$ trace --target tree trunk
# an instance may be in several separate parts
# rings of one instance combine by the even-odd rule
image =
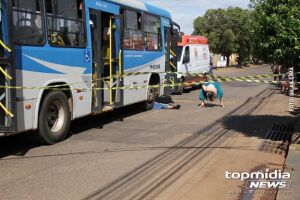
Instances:
[[[226,56],[227,60],[226,67],[229,67],[230,61],[230,56]]]

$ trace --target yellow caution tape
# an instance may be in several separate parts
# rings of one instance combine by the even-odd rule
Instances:
[[[0,107],[3,109],[6,114],[7,115],[11,117],[15,117],[14,116],[0,101]]]
[[[171,85],[173,85],[172,88],[174,88],[176,83],[175,83],[174,79],[170,79]]]
[[[183,86],[187,86],[185,87],[196,85],[200,85],[204,83],[209,83],[218,82],[223,83],[235,81],[241,82],[254,83],[274,84],[283,83],[280,81],[275,81],[259,80],[245,79],[231,78],[227,78],[221,77],[223,78],[218,78],[213,81],[204,81],[185,83],[180,83],[159,85],[159,87],[168,87]],[[48,90],[71,90],[68,88],[63,88],[68,86],[71,84],[62,84],[64,85],[36,87],[32,86],[33,87],[19,86],[12,86],[0,85],[0,88],[11,89],[16,89],[39,90],[43,89]],[[146,85],[142,86],[127,86],[117,87],[97,88],[77,88],[73,90],[77,90],[86,91],[89,90],[128,90],[135,89],[152,88],[150,87],[156,88],[156,86],[153,86]],[[295,84],[300,84],[300,82],[299,82]]]
[[[200,85],[206,83],[211,83],[218,82],[223,83],[233,81],[245,82],[250,83],[259,83],[272,84],[276,84],[281,82],[274,81],[256,80],[234,80],[222,79],[218,79],[214,81],[209,81],[203,82],[205,81],[186,83],[182,83],[168,84],[162,83],[161,85],[157,85],[151,86],[153,85],[135,86],[125,86],[121,87],[105,88],[94,88],[91,90],[128,90],[139,89],[152,88],[167,87],[171,87],[182,86],[187,87]]]
[[[273,74],[271,75],[261,75],[249,76],[235,77],[217,76],[213,76],[202,74],[196,74],[196,73],[192,75],[198,75],[198,77],[204,78],[208,78],[213,79],[219,82],[229,82],[234,81],[252,83],[256,83],[275,84],[282,83],[279,81],[275,81],[259,80],[257,79],[264,78],[270,78],[274,76]],[[69,90],[71,89],[65,87],[78,84],[88,83],[88,81],[82,81],[80,82],[76,82],[57,85],[36,87],[20,86],[6,86],[8,85],[2,86],[0,84],[0,88],[11,89],[26,89],[31,90],[35,89],[40,90],[40,89],[53,90]],[[130,76],[147,74],[151,74],[153,72],[131,72],[121,76],[122,77]],[[93,88],[91,85],[91,88],[77,88],[73,90],[79,90],[83,91],[96,89],[97,90],[109,90],[112,88]],[[128,87],[115,87],[113,88],[114,90],[121,89],[119,90],[126,89],[138,89],[141,87],[137,86],[132,86]],[[120,78],[120,77],[120,74],[108,77],[104,77],[100,79],[96,79],[98,80],[102,80],[106,81],[110,80],[111,77]],[[187,82],[182,84],[178,83],[179,84],[168,85],[164,85],[164,87],[185,86],[186,86]],[[167,74],[179,74],[181,73],[171,72],[162,72],[160,73]],[[204,83],[205,82],[196,82],[197,85]],[[140,86],[143,88],[147,88],[149,86]],[[93,83],[97,80],[93,80],[92,83]],[[7,73],[8,77],[6,78],[10,77]]]
[[[222,76],[211,76],[207,74],[201,73],[189,73],[171,72],[130,72],[122,75],[122,77],[134,76],[152,74],[152,73],[167,74],[174,74],[190,76],[197,76],[202,78],[207,77],[217,78],[220,77],[224,78],[228,78],[230,77]],[[267,75],[262,75],[244,76],[238,77],[236,78],[247,79],[255,79],[270,78],[278,76],[273,74],[269,74]],[[93,80],[94,82],[96,81],[113,78],[120,78],[120,75],[118,74],[110,76],[107,77],[99,78],[95,80]],[[174,64],[172,67],[176,68],[175,67]],[[300,72],[298,73],[294,73],[296,74],[300,74]],[[232,78],[234,78],[233,76]]]
[[[2,40],[0,40],[0,45],[9,52],[13,52],[12,51],[9,47],[6,46]]]
[[[232,78],[226,77],[218,77],[211,81],[204,81],[185,83],[176,83],[172,80],[170,80],[172,84],[166,84],[165,81],[160,85],[153,85],[133,86],[112,87],[102,88],[83,88],[79,90],[85,91],[100,90],[110,90],[108,91],[117,90],[127,90],[151,88],[171,87],[175,87],[182,86],[187,87],[200,85],[206,83],[211,83],[218,82],[222,83],[234,81],[252,83],[278,84],[282,82],[278,81],[257,80],[250,79],[246,79],[245,77],[236,77]],[[32,87],[12,86],[1,86],[0,84],[0,88],[11,89],[37,89],[58,90],[71,90],[68,88],[64,88],[64,86],[69,86],[69,84],[64,84],[62,85],[53,86],[41,87]],[[14,117],[14,116],[0,101],[0,107],[5,111],[6,115],[11,116],[9,117]],[[59,88],[54,88],[57,87]]]
[[[0,65],[0,71],[4,74],[7,79],[12,80],[12,78]]]

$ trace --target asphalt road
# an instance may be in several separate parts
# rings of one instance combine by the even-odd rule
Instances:
[[[174,101],[182,105],[182,110],[165,110],[144,112],[135,105],[99,116],[93,116],[74,121],[71,128],[72,133],[66,141],[52,146],[37,146],[32,143],[30,133],[7,138],[0,138],[0,199],[94,199],[151,199],[155,197],[168,187],[193,166],[193,163],[202,161],[213,152],[211,147],[225,141],[231,133],[223,128],[221,121],[227,116],[234,114],[246,114],[256,109],[255,104],[249,104],[249,99],[258,96],[267,98],[271,91],[265,89],[271,86],[265,84],[229,82],[222,85],[225,95],[225,108],[210,106],[206,108],[200,108],[198,98],[199,90],[195,89],[187,91],[183,96],[173,96]],[[245,69],[229,69],[216,71],[216,75],[233,76],[240,76],[272,73],[269,66],[261,66]]]

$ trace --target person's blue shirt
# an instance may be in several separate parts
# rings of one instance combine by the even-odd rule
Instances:
[[[221,84],[218,82],[211,83],[207,82],[209,83],[204,83],[205,86],[208,86],[212,84],[217,90],[217,97],[215,98],[219,99],[223,98],[224,93],[223,92],[222,87],[221,89]],[[204,100],[208,98],[207,97],[206,92],[202,89],[200,92],[199,98],[200,100]]]

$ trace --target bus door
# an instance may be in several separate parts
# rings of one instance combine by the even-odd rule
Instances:
[[[178,65],[177,65],[179,57],[180,57],[180,51],[179,53],[178,43],[180,39],[180,27],[176,24],[174,24],[172,29],[171,30],[171,51],[170,51],[172,56],[171,57],[171,61],[169,62],[173,63],[174,68],[173,68],[175,73],[174,74],[174,78],[176,81],[177,85],[174,90],[172,91],[178,94],[180,94],[180,91],[182,91],[183,85],[178,85],[179,84],[183,84],[183,82],[182,80],[178,80]]]
[[[15,76],[14,53],[12,31],[12,1],[8,0],[0,0],[0,86],[1,84],[0,93],[0,132],[4,132],[8,134],[16,131],[16,90],[7,88],[10,86],[14,86],[16,83]]]
[[[93,112],[101,112],[110,111],[114,108],[122,106],[123,102],[123,90],[119,87],[122,87],[123,83],[123,66],[121,42],[121,32],[122,22],[121,17],[105,12],[96,11],[91,9],[90,12],[90,26],[92,38],[93,60],[93,99],[92,104],[93,108]]]
[[[177,60],[176,49],[177,43],[175,43],[175,38],[173,34],[173,29],[169,28],[170,27],[165,27],[164,31],[165,45],[165,53],[166,59],[165,57],[166,63],[165,62],[166,70],[166,84],[171,86],[165,87],[165,94],[170,94],[174,92],[176,87],[175,86],[177,82]]]

